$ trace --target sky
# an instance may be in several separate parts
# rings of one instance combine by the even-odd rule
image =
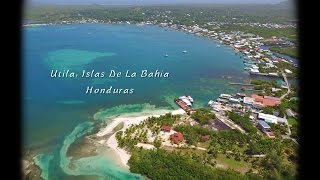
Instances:
[[[29,3],[34,4],[44,3],[55,4],[115,4],[113,5],[120,4],[141,5],[164,4],[211,4],[215,3],[222,4],[246,4],[250,3],[259,4],[276,4],[286,0],[27,0]]]

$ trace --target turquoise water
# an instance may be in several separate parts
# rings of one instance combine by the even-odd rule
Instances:
[[[75,24],[71,25],[63,25],[28,27],[23,29],[23,72],[24,122],[24,148],[33,150],[41,154],[35,158],[37,163],[44,171],[43,176],[49,178],[53,176],[63,178],[69,176],[94,175],[98,178],[107,177],[111,179],[136,179],[141,177],[112,163],[112,159],[100,155],[82,158],[72,162],[66,154],[69,146],[91,132],[95,123],[106,120],[108,122],[113,116],[136,114],[149,114],[156,111],[179,108],[172,102],[175,97],[187,94],[194,98],[196,107],[205,106],[210,99],[216,99],[220,93],[235,93],[239,91],[238,86],[229,86],[228,82],[241,82],[248,79],[248,74],[243,71],[242,59],[229,48],[225,47],[216,48],[217,43],[211,39],[196,36],[177,31],[167,31],[163,28],[154,26],[116,25],[94,24]],[[68,70],[81,74],[82,70],[104,71],[108,73],[112,70],[124,72],[127,70],[139,72],[144,69],[149,71],[162,70],[170,73],[169,78],[51,78],[50,74],[52,69],[61,71]],[[134,94],[85,94],[86,86],[93,86],[97,88],[107,88],[111,86],[115,88],[134,88]],[[189,53],[181,53],[185,49]],[[163,56],[167,53],[168,57]]]

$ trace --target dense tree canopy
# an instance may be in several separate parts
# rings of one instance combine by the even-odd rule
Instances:
[[[249,115],[242,116],[234,112],[229,112],[228,115],[229,118],[236,123],[240,125],[243,129],[249,133],[253,134],[258,132],[257,131],[257,130],[250,121],[249,116]]]
[[[201,124],[201,125],[208,124],[210,121],[211,120],[215,119],[215,114],[210,111],[210,109],[204,108],[200,108],[198,109],[194,112],[191,115],[191,117]]]
[[[151,151],[145,150],[137,150],[133,152],[129,162],[131,172],[143,174],[154,180],[184,179],[192,180],[205,179],[212,179],[210,180],[219,179],[235,179],[239,180],[244,179],[249,179],[245,176],[230,170],[226,170],[218,169],[205,165],[204,165],[195,158],[191,158],[190,156],[184,155],[177,152],[170,153],[163,150],[155,150]]]

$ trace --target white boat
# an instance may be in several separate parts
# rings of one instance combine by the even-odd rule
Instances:
[[[259,74],[260,73],[258,69],[256,69],[250,68],[250,74]]]
[[[187,97],[192,104],[194,101],[192,97],[191,96],[187,96]]]
[[[219,102],[226,103],[228,102],[228,100],[220,98],[217,98],[218,103]]]
[[[190,100],[187,96],[182,96],[178,98],[183,101],[186,105],[191,106],[192,106],[192,102]]]
[[[240,100],[235,98],[229,98],[229,101],[235,103],[240,103]]]
[[[228,99],[232,97],[230,94],[220,94],[219,98],[220,97],[221,98]]]
[[[168,56],[167,52],[164,56],[164,57],[168,57]]]
[[[186,53],[188,52],[185,50],[181,52]]]

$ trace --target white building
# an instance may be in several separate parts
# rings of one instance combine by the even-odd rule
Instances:
[[[276,88],[273,87],[272,90],[272,92],[276,92],[281,90],[282,89]]]
[[[229,99],[232,97],[230,94],[220,94],[220,98]]]
[[[229,101],[233,103],[240,103],[240,100],[235,98],[231,98],[233,97],[229,98]]]
[[[286,122],[287,120],[285,118],[281,118],[273,115],[261,113],[258,113],[258,119],[264,120],[265,122],[270,123],[276,124],[280,123],[282,124]]]
[[[271,63],[266,63],[266,67],[268,68],[272,68],[276,66]]]

